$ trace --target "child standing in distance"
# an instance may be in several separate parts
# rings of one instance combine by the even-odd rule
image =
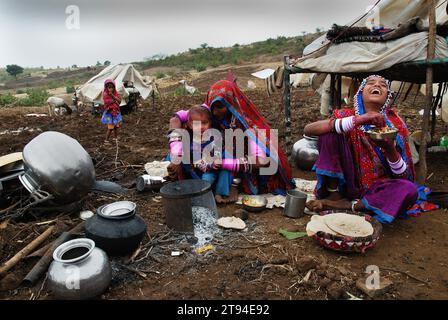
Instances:
[[[114,81],[110,79],[107,79],[104,84],[103,99],[104,106],[104,110],[101,121],[102,123],[107,125],[107,132],[106,136],[105,143],[109,143],[109,139],[112,133],[114,133],[114,139],[117,140],[117,132],[121,125],[122,120],[122,116],[120,110],[121,97],[116,88]]]

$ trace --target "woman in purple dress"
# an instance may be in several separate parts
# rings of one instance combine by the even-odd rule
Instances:
[[[422,212],[435,209],[437,206],[426,201],[426,197],[430,192],[429,188],[414,183],[415,173],[408,142],[408,133],[405,123],[392,109],[393,93],[390,88],[389,81],[380,76],[373,75],[363,80],[354,99],[354,109],[344,109],[336,110],[331,119],[314,122],[305,127],[305,134],[319,136],[318,146],[319,156],[314,168],[317,174],[318,183],[316,189],[317,200],[308,202],[307,206],[310,210],[318,212],[329,209],[345,209],[355,211],[371,211],[376,219],[383,223],[391,223],[397,216],[417,215]],[[372,125],[378,128],[394,128],[398,130],[396,138],[383,141],[372,140],[367,133]]]

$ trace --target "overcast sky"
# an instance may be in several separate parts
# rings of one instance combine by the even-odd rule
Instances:
[[[82,66],[95,64],[98,60],[102,62],[109,59],[113,63],[138,61],[159,53],[171,54],[199,47],[203,42],[215,47],[230,46],[236,43],[245,44],[266,39],[270,37],[300,35],[303,31],[314,32],[317,27],[326,29],[334,23],[345,24],[362,14],[367,6],[377,1],[371,0],[178,0],[9,0],[0,0],[0,26],[1,34],[0,67],[15,63],[23,66],[66,67],[75,64]],[[66,20],[71,22],[70,26],[76,26],[76,18],[66,13],[66,7],[75,4],[79,9],[79,29],[67,29]]]

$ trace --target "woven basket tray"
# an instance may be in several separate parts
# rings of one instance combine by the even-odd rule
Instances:
[[[371,236],[364,237],[337,236],[321,231],[317,232],[316,234],[312,236],[318,243],[320,245],[326,248],[337,251],[346,252],[351,252],[364,253],[365,251],[374,247],[379,239],[382,229],[382,225],[376,220],[369,215],[361,213],[354,213],[350,211],[344,210],[327,210],[321,212],[320,215],[325,215],[333,213],[343,213],[359,215],[364,217],[366,221],[372,224],[374,232]]]

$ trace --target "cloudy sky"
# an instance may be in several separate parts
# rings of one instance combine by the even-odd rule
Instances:
[[[0,67],[13,63],[25,66],[65,67],[75,64],[81,66],[92,65],[99,61],[109,60],[114,63],[136,61],[161,53],[171,54],[199,47],[203,42],[216,47],[232,45],[236,43],[245,44],[266,39],[270,37],[300,35],[302,31],[313,32],[318,28],[328,28],[334,23],[344,24],[354,19],[364,12],[367,6],[377,2],[372,0],[176,0],[0,0],[0,26],[2,42],[0,53]],[[70,4],[79,7],[79,20],[72,10],[65,13]]]

